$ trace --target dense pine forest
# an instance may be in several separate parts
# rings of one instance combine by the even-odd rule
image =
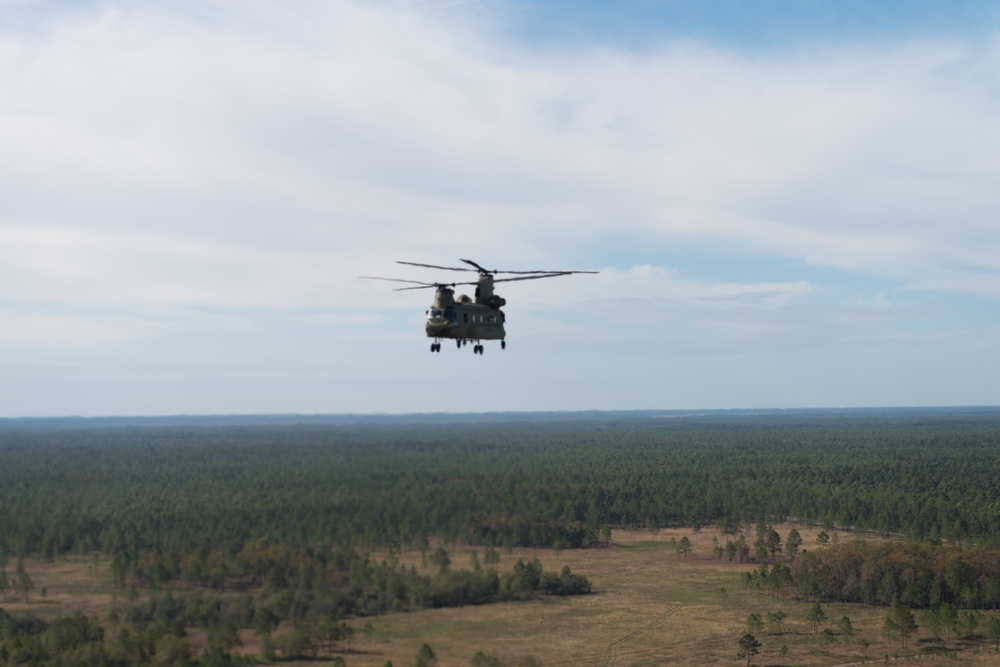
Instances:
[[[132,599],[117,612],[127,629],[107,648],[97,621],[83,617],[58,619],[79,644],[101,654],[96,664],[145,664],[186,626],[203,627],[214,637],[200,664],[231,664],[230,639],[241,628],[255,628],[264,646],[282,622],[297,628],[280,639],[300,645],[270,648],[290,658],[354,630],[341,620],[398,611],[589,593],[587,574],[544,572],[536,560],[499,572],[497,551],[517,547],[568,549],[603,546],[614,527],[718,526],[734,537],[716,555],[760,563],[746,583],[807,599],[921,607],[1000,608],[1000,412],[982,409],[674,415],[589,415],[585,418],[384,421],[377,423],[8,423],[0,424],[0,582],[3,593],[28,595],[31,579],[22,568],[24,558],[54,560],[67,555],[93,555],[110,560],[115,585]],[[911,539],[880,546],[847,543],[778,558],[780,538],[769,526],[788,520],[841,531],[864,530]],[[0,664],[46,661],[44,638],[54,629],[37,618],[15,618],[0,611]],[[396,552],[418,549],[437,570],[432,577],[395,560],[371,560],[371,550]],[[474,544],[485,556],[470,569],[453,568],[445,545]],[[136,589],[169,591],[166,597],[138,600]],[[752,556],[748,539],[754,525],[759,543]]]
[[[431,536],[495,546],[585,547],[601,543],[609,526],[638,527],[795,520],[909,536],[992,545],[1000,536],[1000,412],[900,411],[571,421],[361,425],[201,426],[86,428],[8,428],[0,432],[0,546],[7,554],[169,551],[197,549],[205,543],[242,545],[262,538],[281,543],[321,543],[365,547],[422,544]]]

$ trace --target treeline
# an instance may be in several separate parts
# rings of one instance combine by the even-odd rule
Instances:
[[[215,553],[167,558],[180,566],[173,570],[165,565],[161,555],[148,556],[115,570],[119,585],[129,590],[128,601],[115,605],[110,620],[114,627],[113,641],[105,642],[106,631],[98,619],[73,612],[48,622],[28,613],[16,617],[0,610],[0,666],[32,664],[120,666],[158,664],[219,665],[251,664],[232,650],[240,646],[240,630],[252,629],[261,655],[265,660],[316,657],[371,633],[372,624],[348,624],[344,618],[362,619],[388,611],[458,606],[531,599],[541,595],[577,595],[591,592],[590,581],[564,567],[560,573],[546,572],[538,559],[518,560],[508,572],[498,573],[499,555],[488,549],[484,555],[485,567],[474,553],[471,570],[452,568],[449,553],[440,547],[427,557],[437,573],[427,576],[392,559],[377,562],[350,549],[297,548],[256,543],[230,556],[225,573],[215,572],[203,579],[196,576],[198,560],[213,561]],[[203,633],[205,646],[196,659],[186,638],[193,632]],[[149,595],[137,596],[137,587],[153,587]]]
[[[612,526],[632,527],[777,522],[790,517],[832,527],[865,529],[914,537],[997,545],[1000,537],[1000,415],[988,412],[968,414],[871,414],[695,417],[649,420],[469,424],[343,425],[73,429],[6,429],[0,433],[0,551],[14,555],[104,552],[115,555],[150,551],[194,553],[207,541],[229,551],[260,539],[282,544],[341,544],[362,548],[422,545],[435,537],[498,547],[584,547],[602,544]]]
[[[104,647],[105,631],[95,617],[89,617],[79,612],[69,613],[48,623],[31,614],[11,615],[0,608],[0,665],[92,665],[96,667],[113,666],[124,663],[115,662],[108,654]]]
[[[748,551],[740,552],[741,560],[758,560],[760,567],[741,574],[743,586],[759,593],[767,592],[776,598],[788,596],[814,601],[806,617],[827,644],[837,640],[837,634],[828,628],[818,631],[827,620],[820,603],[842,602],[884,606],[888,610],[882,628],[882,634],[899,640],[904,648],[909,637],[922,627],[928,630],[934,642],[949,641],[954,634],[966,642],[977,643],[986,638],[1000,650],[1000,617],[988,610],[1000,610],[1000,550],[910,540],[872,543],[858,540],[831,543],[821,540],[825,544],[819,549],[798,551],[796,545],[786,549],[783,562],[773,553],[774,562],[769,569],[767,549],[758,549],[754,558]],[[748,618],[748,635],[753,639],[764,630],[764,617],[754,612]],[[767,612],[768,633],[779,634],[786,615],[780,612]],[[839,635],[846,640],[855,633],[850,618],[844,616],[838,624]],[[762,534],[778,535],[770,526],[758,525],[758,544]],[[726,551],[716,546],[715,555],[721,560]],[[794,528],[784,543],[794,545]],[[747,543],[742,533],[737,540]]]
[[[994,549],[911,542],[893,542],[874,544],[853,541],[829,545],[823,549],[801,554],[791,566],[792,580],[799,595],[808,599],[888,605],[894,602],[916,608],[938,607],[943,604],[958,608],[987,609],[1000,609],[1000,551]]]
[[[66,613],[49,622],[29,613],[12,615],[0,608],[0,666],[45,665],[51,667],[135,667],[141,665],[175,665],[187,667],[231,667],[256,664],[253,658],[240,656],[229,650],[239,642],[234,625],[216,625],[208,632],[206,645],[196,659],[184,638],[186,630],[174,624],[158,622],[140,628],[122,627],[110,641],[106,640],[106,633],[97,618],[77,612]]]
[[[590,593],[590,581],[565,569],[558,575],[544,572],[538,558],[526,563],[519,559],[510,572],[498,573],[499,553],[487,546],[482,562],[474,550],[471,570],[453,568],[451,558],[442,545],[423,557],[436,574],[421,574],[413,563],[408,567],[394,557],[378,562],[350,547],[273,544],[260,539],[237,550],[202,548],[190,553],[154,551],[144,552],[121,552],[115,556],[111,566],[116,585],[158,589],[175,587],[208,589],[217,593],[259,591],[265,596],[273,592],[268,608],[278,622],[297,621],[318,611],[339,617],[377,615],[385,612],[471,605],[532,598],[539,592],[558,596]]]
[[[954,608],[1000,609],[1000,553],[998,549],[927,541],[899,540],[868,542],[857,540],[831,542],[825,531],[817,535],[818,549],[803,549],[803,540],[797,529],[791,528],[784,540],[772,525],[757,524],[753,543],[743,531],[722,545],[716,538],[712,554],[720,560],[758,563],[760,568],[741,574],[744,586],[760,591],[767,591],[776,596],[795,595],[803,599],[824,602],[844,602],[887,606],[898,604],[911,608],[936,608],[944,604]],[[690,542],[685,538],[674,546],[680,554],[690,552]]]

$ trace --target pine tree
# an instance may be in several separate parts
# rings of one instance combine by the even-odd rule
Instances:
[[[751,665],[752,657],[760,653],[761,643],[757,640],[753,634],[747,633],[740,638],[738,643],[739,647],[738,658],[746,658],[748,667]]]
[[[918,626],[913,615],[910,610],[894,601],[886,618],[883,627],[883,635],[887,637],[899,638],[902,646],[905,650],[907,638],[917,630]]]
[[[819,602],[814,602],[807,613],[807,619],[812,625],[814,629],[814,633],[818,634],[820,625],[826,621],[827,617]]]

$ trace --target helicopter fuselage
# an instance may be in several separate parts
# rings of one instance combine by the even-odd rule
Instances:
[[[425,332],[427,336],[436,339],[455,339],[461,345],[464,341],[505,340],[505,315],[500,308],[507,301],[492,292],[492,280],[482,278],[476,288],[475,300],[463,294],[456,299],[452,288],[445,286],[438,286],[434,302],[426,312]]]
[[[442,309],[433,306],[427,310],[425,329],[427,337],[438,339],[475,340],[503,340],[505,336],[505,315],[502,310],[483,305],[471,303],[465,304],[458,301]]]

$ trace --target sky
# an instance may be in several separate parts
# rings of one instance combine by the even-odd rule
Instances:
[[[1000,405],[1000,5],[988,1],[662,0],[607,2],[508,0],[170,0],[0,0],[0,417],[213,414],[278,414]],[[488,341],[482,356],[446,343],[433,355],[422,324],[433,290],[398,291],[365,275],[434,282],[469,276],[394,263],[399,260],[456,267],[461,257],[498,270],[591,270],[600,272],[497,285],[506,302],[507,348]]]

